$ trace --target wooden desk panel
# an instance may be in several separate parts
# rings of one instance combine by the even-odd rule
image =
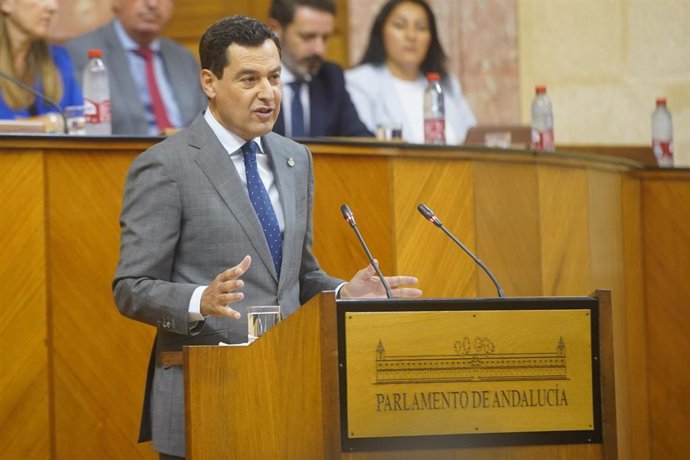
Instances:
[[[589,264],[591,256],[589,248],[591,238],[588,226],[591,217],[587,201],[590,196],[588,186],[589,173],[585,170],[543,166],[538,170],[540,227],[538,237],[541,241],[542,253],[541,265],[543,282],[543,292],[548,295],[561,296],[577,295],[588,290],[591,284],[587,271],[581,269]]]
[[[134,150],[104,152],[99,150],[84,149],[76,152],[54,152],[45,157],[50,195],[48,238],[50,285],[50,310],[52,315],[54,376],[54,410],[57,459],[100,458],[107,451],[114,458],[156,458],[148,445],[134,444],[141,413],[144,378],[155,329],[123,318],[114,306],[111,285],[119,255],[119,219],[125,175],[131,161],[138,152]]]
[[[443,223],[471,250],[476,251],[475,203],[473,190],[475,185],[472,163],[463,158],[458,158],[452,161],[437,159],[406,158],[393,161],[391,186],[394,190],[394,217],[396,225],[391,237],[396,243],[395,274],[410,274],[418,277],[420,287],[427,297],[475,297],[478,291],[477,276],[485,276],[471,259],[444,234],[417,211],[418,204],[424,203],[432,209]]]
[[[538,170],[531,164],[514,164],[498,162],[476,162],[474,166],[476,183],[475,196],[477,247],[477,255],[492,271],[502,285],[507,296],[535,296],[543,294],[541,261],[539,191]],[[481,273],[478,280],[480,296],[492,297],[497,295],[496,290],[485,274]]]
[[[491,282],[449,241],[414,210],[418,202],[426,202],[458,237],[491,267],[509,295],[586,294],[598,287],[613,288],[617,362],[620,453],[630,452],[631,458],[649,458],[648,452],[673,453],[682,439],[669,424],[684,427],[688,398],[675,376],[685,375],[683,354],[666,352],[686,346],[686,282],[689,227],[687,171],[637,174],[637,164],[623,160],[598,160],[588,157],[395,145],[315,142],[315,253],[327,270],[345,278],[366,263],[357,240],[340,216],[339,205],[348,201],[370,246],[386,272],[414,273],[429,296],[494,296]],[[11,363],[0,381],[3,397],[0,407],[0,440],[27,458],[75,458],[96,457],[109,450],[114,458],[155,458],[147,445],[135,445],[147,362],[154,330],[118,315],[109,289],[118,255],[118,220],[125,171],[134,156],[153,143],[153,139],[30,137],[4,137],[0,152],[2,205],[0,242],[2,303],[0,345]],[[650,363],[649,388],[655,413],[649,424],[645,411],[647,394],[645,376],[635,373],[647,363],[643,333],[648,331],[649,357],[667,353],[667,361]],[[644,279],[644,292],[634,281]],[[664,404],[663,394],[675,396]]]
[[[321,156],[317,154],[314,158],[315,190],[314,217],[314,251],[321,265],[331,274],[347,280],[358,270],[365,267],[369,262],[353,230],[344,219],[339,208],[345,203],[350,206],[361,233],[372,253],[378,260],[382,270],[390,272],[394,269],[394,242],[389,237],[394,226],[393,217],[390,212],[376,212],[392,208],[392,193],[385,178],[388,176],[388,163],[385,158],[374,156],[358,156],[336,155]]]
[[[41,150],[23,149],[19,151],[3,151],[0,155],[0,195],[2,199],[0,206],[0,365],[0,443],[3,458],[46,458],[50,457],[49,388],[48,320],[45,235],[43,158]]]
[[[642,198],[641,203],[642,225],[642,240],[645,268],[645,293],[648,357],[649,416],[652,435],[651,440],[651,457],[655,459],[679,459],[687,456],[687,431],[690,426],[690,371],[686,354],[690,347],[690,284],[687,279],[690,268],[690,177],[686,172],[662,171],[664,172],[642,174]]]

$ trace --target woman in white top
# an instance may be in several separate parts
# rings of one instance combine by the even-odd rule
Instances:
[[[446,122],[446,140],[448,144],[463,143],[468,129],[476,124],[475,118],[463,96],[460,84],[457,78],[448,74],[446,67],[446,57],[438,38],[435,18],[429,5],[423,0],[390,0],[383,7],[374,21],[368,46],[360,65],[346,72],[347,88],[362,120],[371,132],[376,132],[378,126],[401,127],[404,141],[415,143],[424,143],[423,94],[427,84],[425,76],[429,71],[441,74],[445,100]]]

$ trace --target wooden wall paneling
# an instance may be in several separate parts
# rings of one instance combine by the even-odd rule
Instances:
[[[43,157],[40,151],[21,151],[17,148],[17,153],[7,152],[0,153],[0,194],[2,201],[0,216],[0,364],[0,457],[10,459],[44,459],[50,457],[49,384],[49,364],[47,346],[47,327],[45,250],[44,183]]]
[[[539,188],[540,225],[543,295],[556,296],[579,296],[591,294],[589,270],[590,269],[587,214],[588,184],[586,170],[548,166],[538,166]]]
[[[92,458],[156,458],[149,445],[136,445],[137,430],[142,404],[146,369],[155,329],[120,316],[112,298],[111,284],[118,257],[119,243],[119,217],[125,173],[135,153],[103,153],[86,149],[76,153],[52,152],[47,159],[48,185],[50,191],[49,214],[49,250],[50,296],[53,330],[56,459]]]
[[[326,58],[335,62],[344,68],[350,67],[349,62],[349,46],[348,35],[349,31],[348,12],[348,0],[335,0],[337,10],[335,31],[329,42]]]
[[[394,253],[396,257],[396,273],[416,276],[420,282],[418,287],[422,289],[425,297],[473,297],[477,295],[477,265],[439,229],[425,219],[417,210],[417,204],[425,203],[434,211],[442,222],[469,248],[476,248],[473,175],[471,163],[464,160],[455,161],[432,159],[401,159],[395,159],[393,168],[394,208],[396,226],[394,239],[397,243]]]
[[[687,172],[674,174],[671,170],[642,176],[642,204],[645,295],[647,328],[649,393],[651,432],[651,459],[679,459],[687,457],[688,447],[687,431],[690,424],[690,370],[686,354],[690,347],[690,285],[687,278],[690,271],[690,182]]]
[[[205,30],[214,22],[226,16],[240,14],[255,16],[261,6],[267,5],[265,11],[268,11],[267,0],[257,0],[253,2],[246,0],[223,1],[209,0],[176,0],[174,13],[164,32],[165,36],[177,41],[188,49],[198,58],[198,47],[199,41]],[[265,20],[265,14],[258,19]]]
[[[353,230],[344,220],[339,207],[346,202],[353,211],[359,230],[384,273],[391,273],[394,268],[394,251],[393,244],[394,226],[393,217],[389,211],[392,207],[389,161],[383,157],[354,156],[328,154],[316,147],[314,159],[315,191],[314,216],[314,252],[321,265],[329,274],[348,280],[360,269],[365,267],[369,262]]]
[[[199,41],[205,30],[214,22],[226,16],[240,14],[254,17],[264,22],[268,19],[271,0],[238,0],[221,2],[214,0],[176,0],[174,14],[163,35],[179,42],[198,57],[198,47]],[[348,41],[347,0],[336,0],[337,12],[335,30],[329,42],[326,58],[334,61],[345,67],[348,66]]]
[[[645,315],[645,292],[643,268],[641,198],[641,186],[639,178],[622,177],[622,210],[623,256],[625,291],[626,328],[627,332],[629,409],[631,452],[632,460],[650,460],[650,442],[648,382],[647,330]]]
[[[475,161],[473,165],[474,170],[477,252],[477,256],[491,269],[503,288],[506,296],[534,296],[543,294],[541,266],[539,195],[538,177],[536,169],[531,164],[489,162]],[[488,277],[480,273],[478,277],[478,296],[496,296],[496,290]]]
[[[597,288],[612,290],[613,342],[615,358],[615,365],[618,450],[619,458],[630,458],[629,404],[628,379],[627,332],[626,328],[627,320],[623,258],[621,195],[621,181],[620,174],[591,170],[588,175],[589,201],[589,235],[590,281],[591,291]]]

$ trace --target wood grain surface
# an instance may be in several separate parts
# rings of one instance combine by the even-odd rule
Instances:
[[[684,429],[689,426],[688,371],[682,350],[688,349],[688,285],[685,279],[690,259],[690,176],[687,171],[641,171],[630,161],[561,154],[545,156],[528,152],[440,148],[353,142],[313,142],[315,177],[315,254],[329,272],[346,278],[367,263],[357,240],[340,215],[339,204],[350,203],[362,232],[386,273],[408,273],[417,276],[428,297],[495,296],[495,290],[488,279],[443,235],[416,212],[417,203],[426,202],[461,240],[492,268],[508,295],[584,295],[599,287],[611,288],[616,366],[619,452],[635,459],[682,458]],[[2,207],[0,226],[1,347],[3,371],[0,375],[0,440],[7,458],[155,458],[149,445],[136,445],[146,366],[154,330],[120,316],[114,305],[110,288],[118,253],[118,218],[125,171],[133,158],[156,140],[119,138],[107,139],[5,136],[0,148]],[[323,436],[333,444],[333,431],[325,428]]]
[[[2,199],[0,215],[0,367],[0,458],[24,458],[41,459],[50,457],[50,439],[49,394],[48,313],[45,235],[45,206],[43,157],[40,150],[29,149],[18,152],[1,152],[0,157],[0,195]]]
[[[645,282],[646,330],[648,365],[649,410],[651,433],[651,459],[679,459],[687,456],[687,431],[690,425],[690,371],[685,353],[690,347],[690,284],[687,279],[690,268],[690,179],[686,172],[665,171],[641,175],[642,193],[641,208]]]

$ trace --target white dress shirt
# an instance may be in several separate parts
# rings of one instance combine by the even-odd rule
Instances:
[[[229,155],[235,167],[248,195],[244,159],[241,147],[247,142],[224,128],[213,115],[208,108],[204,114],[204,118]],[[264,153],[261,138],[257,137],[252,140],[259,145],[259,153],[257,153],[257,163],[260,177],[267,191],[277,218],[282,235],[285,227],[284,215],[278,191],[268,155]],[[189,318],[190,322],[203,320],[200,310],[201,297],[207,286],[199,286],[194,291],[189,304]]]

